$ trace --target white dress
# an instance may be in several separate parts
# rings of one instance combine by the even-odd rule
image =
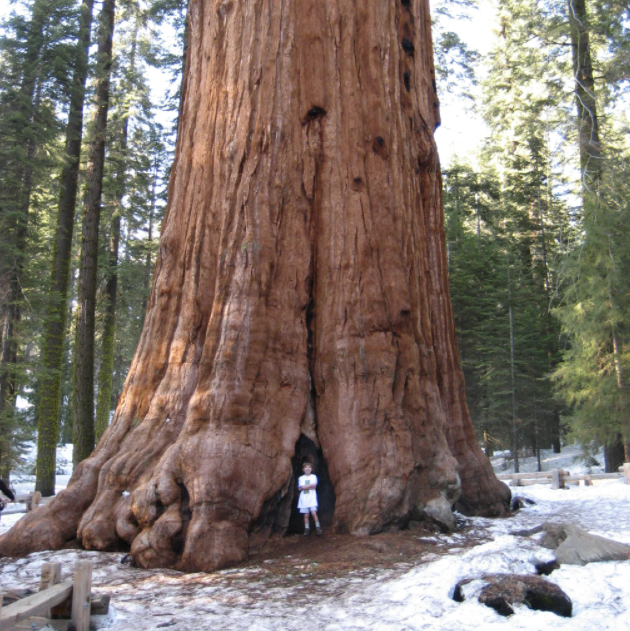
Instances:
[[[311,510],[316,510],[318,506],[316,489],[310,489],[308,490],[301,490],[298,502],[298,509],[302,510],[303,509],[307,512]],[[313,484],[317,485],[318,481],[316,475],[313,474],[309,475],[303,475],[298,478],[298,487],[307,486]]]

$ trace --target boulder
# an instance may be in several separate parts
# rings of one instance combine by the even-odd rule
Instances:
[[[584,565],[591,562],[612,561],[622,561],[630,559],[630,546],[596,535],[591,534],[576,526],[567,524],[557,524],[547,523],[530,530],[518,531],[512,534],[519,536],[531,536],[540,532],[544,533],[539,543],[544,547],[553,550],[558,564]]]
[[[565,592],[558,586],[538,576],[509,574],[485,575],[473,588],[467,590],[466,586],[472,583],[474,579],[466,579],[459,582],[455,588],[453,599],[458,602],[462,602],[467,598],[477,596],[479,602],[494,609],[501,615],[506,616],[514,614],[513,604],[523,604],[534,610],[549,611],[564,617],[572,617],[572,602]]]
[[[446,499],[442,497],[438,497],[428,502],[424,510],[424,515],[429,518],[429,520],[437,524],[443,532],[453,532],[455,528],[455,519],[451,507],[451,503]]]

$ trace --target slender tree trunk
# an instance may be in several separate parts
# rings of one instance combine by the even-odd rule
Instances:
[[[489,458],[493,456],[494,452],[493,446],[487,429],[484,429],[483,433],[484,439],[484,451],[485,455]]]
[[[0,538],[0,554],[60,546],[75,536],[87,549],[110,549],[127,541],[135,562],[144,567],[165,566],[204,571],[242,560],[272,533],[287,530],[295,486],[293,458],[299,445],[310,444],[329,472],[334,503],[333,530],[365,535],[418,518],[453,527],[452,504],[470,513],[501,514],[509,510],[510,490],[497,480],[476,439],[466,405],[449,296],[439,165],[433,132],[440,119],[434,81],[428,1],[264,0],[216,5],[212,0],[196,0],[190,4],[190,42],[177,147],[151,298],[141,339],[115,414],[93,455],[76,468],[68,489]]]
[[[107,304],[103,329],[101,349],[101,359],[98,382],[98,392],[96,414],[96,440],[99,440],[109,424],[109,419],[111,406],[116,328],[116,311],[118,268],[118,259],[123,203],[126,187],[127,149],[129,122],[129,109],[127,104],[123,106],[123,123],[120,138],[120,159],[117,175],[117,203],[111,221],[108,260],[105,294]],[[123,99],[127,102],[133,89],[139,20],[136,6],[136,13],[132,38],[130,61]]]
[[[604,446],[604,451],[605,471],[608,473],[617,473],[619,468],[623,463],[626,455],[624,442],[621,434],[617,434],[612,441]]]
[[[600,204],[599,187],[603,169],[603,153],[600,141],[595,86],[590,45],[590,28],[586,0],[569,0],[569,15],[573,56],[573,66],[575,78],[575,90],[579,129],[579,141],[583,188],[583,198],[585,202],[591,194],[597,195],[597,208]],[[616,472],[618,467],[629,454],[627,439],[622,434],[618,434],[614,441],[605,446],[606,472]],[[627,388],[621,365],[621,346],[613,315],[611,335],[613,348],[613,360],[617,382],[617,386],[621,397]],[[610,307],[613,314],[615,307],[609,278],[608,278]],[[589,224],[595,220],[587,216],[585,223],[588,237]],[[610,234],[606,234],[609,244],[613,241]],[[609,249],[612,260],[612,253]]]
[[[96,442],[100,439],[109,424],[113,378],[116,323],[116,310],[118,253],[121,227],[121,217],[120,212],[116,210],[111,222],[110,233],[108,269],[105,291],[107,303],[103,328],[101,351],[101,359],[98,382],[98,390],[96,414]]]
[[[70,106],[66,131],[65,163],[61,174],[57,218],[53,249],[50,285],[42,354],[43,376],[40,383],[40,398],[37,413],[38,437],[37,447],[36,488],[44,496],[54,495],[55,489],[56,450],[59,431],[59,415],[61,398],[63,347],[66,322],[68,287],[82,139],[83,115],[86,83],[88,71],[88,57],[94,0],[84,0],[81,7],[80,26],[70,100]]]
[[[81,254],[77,301],[75,357],[73,380],[73,440],[74,444],[73,459],[75,465],[87,458],[94,448],[95,440],[94,413],[94,345],[97,274],[98,241],[108,108],[115,7],[115,0],[104,0],[100,22],[95,103],[91,122],[89,152],[86,173],[86,190],[83,210]]]
[[[592,61],[590,49],[590,30],[586,5],[586,0],[568,0],[568,7],[575,87],[576,104],[578,119],[579,145],[583,187],[588,191],[597,192],[602,169],[601,158],[602,160]]]
[[[515,473],[520,472],[519,463],[519,456],[518,451],[519,447],[518,438],[518,426],[517,411],[516,394],[515,371],[514,333],[512,296],[511,279],[510,264],[508,258],[508,281],[509,313],[510,347],[511,392],[512,394],[512,420],[513,442],[513,454]]]

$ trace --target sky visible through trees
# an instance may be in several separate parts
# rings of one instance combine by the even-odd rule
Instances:
[[[605,444],[609,470],[630,457],[630,201],[630,44],[630,10],[622,0],[567,0],[561,3],[530,0],[478,1],[456,0],[432,5],[442,127],[435,133],[442,161],[450,288],[472,420],[486,451],[511,449],[516,460],[523,450],[560,449],[562,442],[577,437],[586,450]],[[119,395],[140,334],[148,298],[175,139],[185,36],[185,0],[120,0],[116,1],[108,117],[101,132],[92,121],[102,102],[95,101],[95,89],[108,64],[96,50],[103,27],[102,3],[94,3],[76,202],[73,207],[67,295],[51,290],[51,255],[55,250],[61,170],[69,159],[65,152],[72,87],[76,79],[81,10],[79,0],[21,0],[0,6],[0,312],[2,344],[0,371],[0,475],[18,467],[25,447],[40,435],[40,451],[52,453],[55,441],[68,442],[96,423],[94,410],[80,415],[74,406],[86,343],[76,344],[77,293],[81,269],[90,148],[102,135],[106,149],[93,254],[96,267],[94,357],[86,359],[94,369],[94,408],[100,408],[100,432]],[[54,489],[54,460],[38,461],[38,487],[47,493]],[[58,326],[59,360],[45,362],[45,339]],[[55,301],[64,305],[63,317],[53,314]]]

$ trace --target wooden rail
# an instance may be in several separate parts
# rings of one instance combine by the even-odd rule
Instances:
[[[98,602],[99,611],[94,611],[91,591],[92,561],[77,561],[73,579],[60,583],[61,567],[60,563],[43,563],[39,592],[18,600],[7,606],[2,606],[3,597],[0,593],[0,631],[9,631],[15,629],[39,629],[47,625],[60,630],[68,628],[71,620],[76,631],[90,631],[90,613],[106,614],[109,604],[109,597],[99,597],[95,595],[94,600]],[[65,615],[66,619],[50,619],[53,615],[57,617]]]
[[[51,501],[54,497],[42,497],[40,492],[37,491],[29,493],[16,494],[14,502],[9,502],[8,505],[14,504],[24,504],[26,508],[15,510],[8,510],[4,513],[5,515],[25,513],[29,512],[34,509]]]
[[[498,474],[497,478],[504,481],[509,481],[512,486],[522,486],[550,482],[553,489],[565,488],[565,483],[578,482],[583,481],[586,486],[591,486],[594,480],[615,479],[623,478],[626,484],[630,484],[630,463],[624,463],[623,467],[619,467],[619,473],[570,474],[568,471],[561,469],[554,469],[544,472],[535,472],[504,474]]]

